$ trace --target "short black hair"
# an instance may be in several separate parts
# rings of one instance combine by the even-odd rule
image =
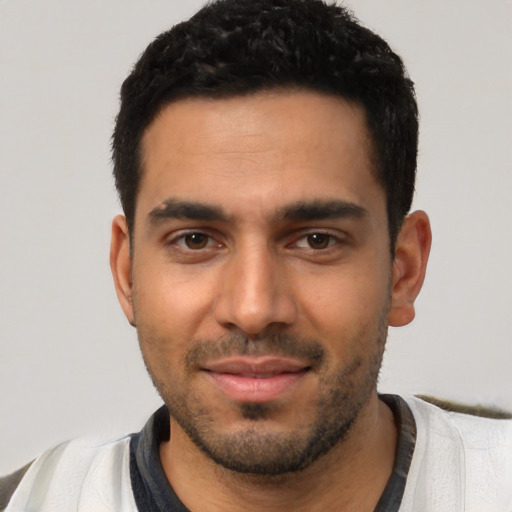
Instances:
[[[338,96],[364,107],[372,143],[376,178],[385,189],[390,237],[393,246],[404,217],[411,207],[415,181],[418,132],[418,114],[413,85],[406,73],[402,61],[382,38],[360,24],[348,9],[318,0],[217,0],[207,4],[190,19],[159,35],[145,50],[122,86],[120,111],[117,117],[112,143],[115,181],[130,232],[133,228],[137,194],[142,173],[141,139],[146,129],[163,107],[180,98],[197,97],[221,98],[248,94],[271,89],[299,88]]]

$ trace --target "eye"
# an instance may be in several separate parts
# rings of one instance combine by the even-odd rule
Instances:
[[[203,249],[215,244],[213,238],[207,234],[200,232],[191,232],[184,234],[174,240],[174,243],[183,249],[187,249],[195,251]]]
[[[324,249],[328,248],[332,246],[338,241],[337,238],[332,235],[325,233],[318,232],[309,234],[299,239],[296,244],[297,247],[318,250]]]

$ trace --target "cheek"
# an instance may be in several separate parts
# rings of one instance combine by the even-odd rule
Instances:
[[[191,276],[184,272],[173,271],[172,267],[166,267],[146,264],[140,269],[134,268],[133,299],[135,318],[140,342],[144,355],[150,358],[162,358],[161,364],[164,364],[163,357],[168,360],[178,360],[191,342],[207,332],[208,313],[211,309],[214,295],[213,284],[206,276]]]
[[[390,292],[389,283],[389,276],[379,274],[368,269],[332,272],[331,276],[324,276],[321,282],[307,282],[303,280],[301,286],[301,305],[302,315],[316,334],[327,344],[332,344],[334,350],[352,352],[362,350],[368,347],[368,343],[372,343],[382,328],[388,313]]]

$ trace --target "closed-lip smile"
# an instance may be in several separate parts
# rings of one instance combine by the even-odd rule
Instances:
[[[227,398],[239,402],[253,402],[260,403],[275,400],[293,389],[311,368],[310,364],[302,360],[279,356],[260,356],[256,357],[242,356],[231,356],[210,361],[203,365],[201,369]]]

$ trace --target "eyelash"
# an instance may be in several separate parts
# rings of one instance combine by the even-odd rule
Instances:
[[[307,250],[318,251],[325,251],[338,244],[343,243],[339,236],[333,235],[332,233],[321,231],[314,231],[305,234],[298,238],[292,245],[296,247],[302,248]],[[309,244],[313,241],[309,238],[318,237],[322,238],[326,238],[327,242],[325,246],[319,247],[313,247]],[[298,244],[301,240],[305,240],[309,247],[302,247]],[[321,241],[319,245],[323,245]]]
[[[211,234],[201,230],[191,230],[186,232],[182,232],[178,234],[168,241],[168,245],[177,247],[180,250],[186,252],[199,252],[205,249],[211,248],[216,246],[218,248],[223,247],[221,243],[215,241],[215,237]],[[186,245],[187,237],[192,237],[195,236],[206,237],[206,244],[202,247],[193,248]]]
[[[177,234],[167,242],[167,245],[174,246],[177,250],[188,253],[199,253],[212,248],[222,248],[223,244],[217,241],[212,234],[202,230],[189,230],[191,231],[181,232]],[[322,231],[311,231],[302,235],[286,246],[288,248],[298,248],[306,251],[321,252],[325,253],[337,245],[345,243],[340,237],[328,232]],[[199,239],[199,247],[190,247],[187,243],[187,238],[197,236],[206,238],[204,245],[202,247]],[[318,243],[321,247],[312,247],[310,243],[314,242],[313,237],[319,237]],[[300,245],[303,240],[307,245]]]

